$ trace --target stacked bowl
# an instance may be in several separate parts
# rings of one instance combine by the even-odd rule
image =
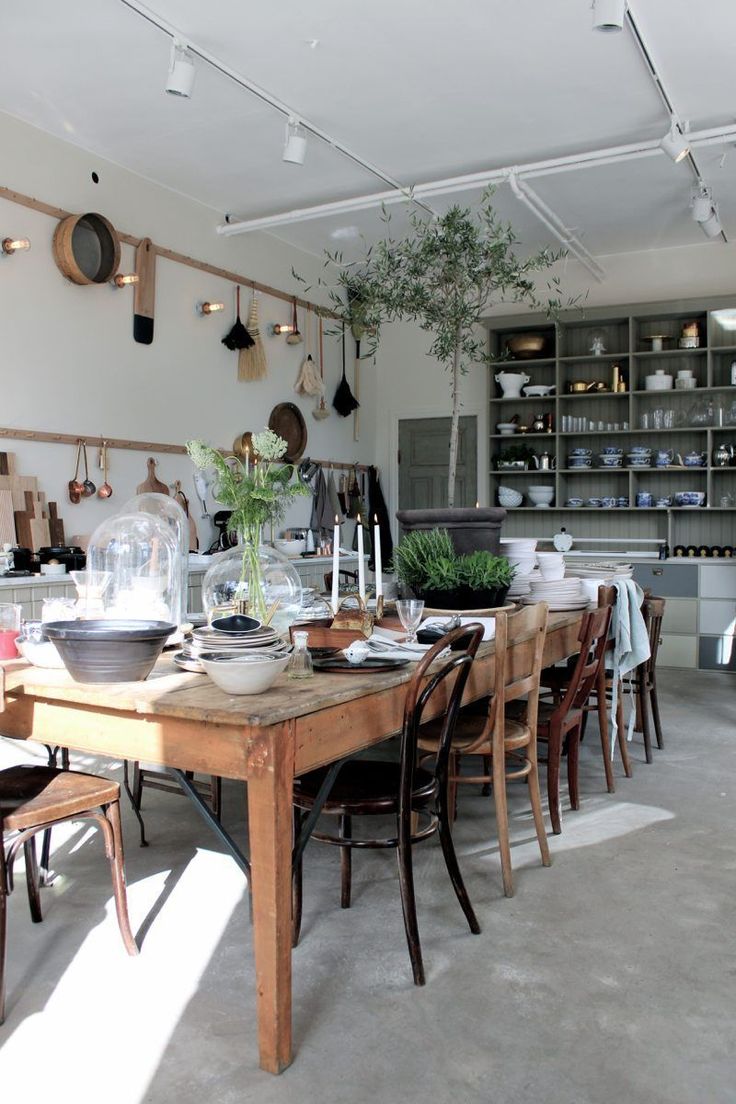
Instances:
[[[234,616],[215,619],[211,626],[196,627],[184,644],[182,651],[174,656],[174,661],[186,670],[206,673],[216,685],[229,694],[258,694],[269,688],[288,663],[291,650],[274,629],[252,618]]]
[[[536,565],[536,539],[522,538],[501,538],[500,546],[500,554],[506,558],[515,567],[516,571],[507,595],[508,600],[514,600],[530,593],[529,581],[535,571]]]

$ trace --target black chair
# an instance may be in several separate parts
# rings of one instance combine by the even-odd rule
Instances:
[[[343,763],[321,811],[338,818],[338,835],[314,831],[313,838],[341,848],[342,908],[350,907],[351,881],[351,851],[355,848],[397,848],[402,908],[414,982],[423,986],[425,979],[416,913],[412,857],[412,846],[438,831],[446,866],[456,894],[473,934],[481,931],[462,879],[452,840],[447,797],[448,762],[455,723],[473,660],[483,636],[483,626],[471,624],[451,631],[429,650],[419,663],[407,688],[398,761],[353,759]],[[296,838],[317,801],[328,768],[320,768],[295,780],[294,793]],[[442,734],[432,772],[417,765],[417,736],[424,715],[443,714]],[[396,817],[396,835],[386,838],[353,838],[352,817],[388,814]],[[302,889],[302,861],[299,853],[294,866],[294,945],[298,940],[301,921]],[[437,659],[447,647],[453,648],[447,658]]]

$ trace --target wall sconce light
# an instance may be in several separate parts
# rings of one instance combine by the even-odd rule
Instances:
[[[268,328],[268,332],[273,336],[279,336],[291,334],[294,330],[294,326],[290,324],[271,323]]]
[[[139,277],[136,273],[127,274],[117,273],[112,282],[112,284],[117,288],[122,288],[131,285],[137,284],[139,281]]]
[[[207,315],[218,312],[223,311],[225,307],[224,302],[212,302],[206,301],[201,303],[198,303],[196,309],[198,314],[203,315]]]
[[[29,251],[31,243],[29,239],[25,238],[17,239],[13,239],[7,237],[2,240],[2,252],[7,255],[12,255],[18,251]]]

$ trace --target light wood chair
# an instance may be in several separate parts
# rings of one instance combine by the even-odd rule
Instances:
[[[495,674],[492,697],[475,706],[462,710],[456,724],[451,746],[448,805],[455,809],[458,786],[462,784],[491,784],[494,797],[504,893],[509,898],[514,893],[508,818],[507,783],[526,778],[535,827],[543,865],[551,864],[542,809],[539,785],[536,736],[540,677],[548,614],[547,603],[535,603],[514,614],[498,613],[495,619]],[[431,722],[421,728],[418,746],[430,758],[438,752],[437,722]],[[482,774],[461,774],[461,761],[468,756],[480,757]],[[507,707],[523,698],[528,699],[524,720],[508,718]],[[526,642],[523,651],[517,647]]]
[[[13,862],[20,849],[24,848],[28,894],[33,922],[42,920],[34,837],[63,822],[82,819],[94,820],[102,830],[106,853],[111,869],[118,925],[128,954],[135,955],[139,952],[129,925],[119,802],[120,787],[114,781],[86,773],[32,765],[20,765],[0,771],[0,1023],[4,1022],[5,1002],[4,978],[7,931],[7,898],[13,887]],[[4,832],[12,833],[6,852]]]

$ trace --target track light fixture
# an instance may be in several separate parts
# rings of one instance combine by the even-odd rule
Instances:
[[[7,255],[12,255],[16,252],[29,250],[31,244],[29,239],[25,238],[17,239],[13,239],[7,237],[2,240],[2,252]]]
[[[671,121],[671,128],[663,137],[660,141],[660,145],[664,152],[671,158],[673,162],[678,163],[684,159],[690,152],[689,144],[686,138],[681,131],[674,118]]]
[[[705,220],[700,222],[700,226],[708,238],[717,238],[722,232],[722,228],[719,217],[717,205],[713,205],[709,216]]]
[[[606,32],[623,30],[626,11],[626,0],[593,0],[593,29]]]
[[[282,159],[286,162],[300,165],[304,164],[307,147],[307,133],[297,117],[291,116],[287,119]]]
[[[701,224],[709,219],[713,210],[713,202],[712,191],[701,180],[692,195],[690,203],[693,219]]]
[[[194,58],[184,43],[174,38],[172,43],[168,74],[165,89],[168,94],[189,99],[193,90],[196,74]]]

